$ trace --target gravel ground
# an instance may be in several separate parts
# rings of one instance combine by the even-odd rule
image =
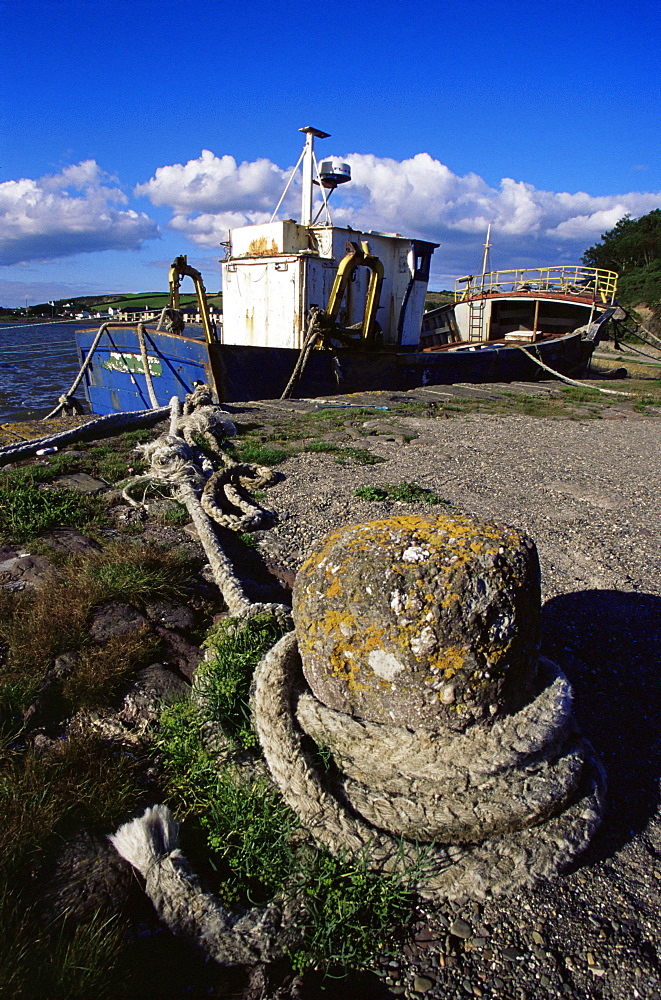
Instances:
[[[658,668],[661,631],[661,474],[659,470],[661,419],[611,411],[611,420],[558,420],[484,415],[442,419],[398,418],[405,432],[418,435],[406,445],[387,435],[367,439],[369,448],[387,461],[373,466],[337,465],[331,455],[304,454],[285,460],[282,481],[269,490],[265,504],[278,513],[278,525],[261,535],[260,546],[295,570],[312,541],[338,526],[406,512],[444,509],[410,504],[360,501],[353,495],[358,486],[396,484],[406,480],[434,490],[457,509],[525,528],[537,542],[542,568],[544,612],[544,652],[561,663],[574,686],[576,717],[606,766],[609,780],[608,810],[599,834],[577,868],[554,881],[486,903],[441,904],[420,914],[411,941],[399,955],[381,956],[374,968],[381,982],[351,990],[357,996],[547,998],[660,998],[661,813],[659,807],[661,676]],[[291,996],[328,996],[309,987]]]

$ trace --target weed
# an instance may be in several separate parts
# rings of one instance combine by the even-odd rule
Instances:
[[[78,708],[97,709],[109,704],[112,698],[135,670],[156,660],[161,648],[160,640],[147,625],[136,631],[110,638],[105,643],[84,649],[77,659],[73,669],[64,681],[62,688],[63,697],[73,711]]]
[[[119,745],[114,746],[98,736],[72,736],[54,743],[48,750],[38,752],[31,748],[21,751],[6,751],[0,755],[0,806],[4,820],[0,829],[0,872],[5,880],[20,879],[23,867],[48,846],[54,836],[61,838],[82,825],[102,829],[130,812],[142,798],[139,775],[142,764]]]
[[[598,390],[591,387],[577,387],[569,386],[560,390],[566,400],[574,403],[591,402],[596,402],[599,398]]]
[[[209,808],[218,771],[218,762],[204,744],[203,733],[207,721],[196,706],[188,701],[181,701],[164,708],[159,720],[159,728],[153,740],[160,755],[166,774],[168,796],[182,818],[202,813]]]
[[[183,504],[173,501],[172,505],[168,507],[162,517],[165,524],[173,526],[181,526],[190,522],[190,515],[187,509]]]
[[[38,472],[30,472],[34,467],[27,467],[3,473],[0,478],[0,534],[13,541],[22,542],[44,533],[56,527],[104,523],[105,517],[97,499],[66,490],[52,489],[40,489],[38,485]]]
[[[397,485],[387,485],[383,487],[369,486],[360,487],[356,490],[354,495],[364,500],[373,501],[380,501],[389,500],[409,503],[422,502],[431,505],[438,505],[453,506],[433,491],[425,488],[414,482],[403,481]]]
[[[182,560],[176,549],[165,552],[144,551],[135,547],[123,548],[117,545],[113,551],[106,550],[101,556],[89,558],[83,572],[84,578],[98,593],[97,600],[122,599],[136,601],[149,597],[184,596],[186,592],[185,577],[182,573]]]
[[[93,687],[81,680],[78,691],[87,700],[104,697],[112,676],[125,676],[130,669],[129,661],[141,666],[149,653],[149,644],[137,639],[131,653],[128,646],[122,651],[117,647],[118,661],[116,674],[104,647],[89,643],[89,616],[96,605],[111,599],[126,599],[133,604],[150,598],[184,594],[186,588],[187,566],[177,551],[154,548],[147,550],[125,543],[115,543],[104,550],[71,557],[59,567],[47,586],[35,591],[0,595],[0,638],[7,646],[7,661],[3,678],[6,694],[0,703],[7,713],[5,719],[9,722],[17,711],[24,710],[29,702],[17,703],[17,697],[27,697],[54,659],[62,653],[90,648],[100,661],[95,668],[89,661],[90,678],[96,677],[99,683],[99,695],[92,695]]]
[[[161,718],[161,731],[156,740],[168,774],[168,794],[189,817],[196,816],[195,825],[204,834],[217,876],[216,890],[226,904],[252,905],[283,893],[300,895],[306,914],[302,944],[291,957],[296,970],[311,967],[327,969],[338,964],[356,967],[366,966],[377,950],[382,949],[396,926],[407,921],[413,908],[411,886],[414,875],[371,873],[363,856],[333,858],[325,851],[318,851],[305,840],[296,816],[282,801],[277,791],[262,779],[250,779],[223,769],[203,744],[204,721],[194,706],[182,704],[166,709]]]
[[[118,961],[125,946],[124,929],[117,917],[98,913],[87,923],[80,925],[65,917],[44,926],[43,918],[34,906],[27,908],[20,894],[5,888],[0,895],[0,917],[3,929],[3,946],[0,961],[0,995],[20,1000],[34,1000],[45,997],[56,997],[65,1000],[84,1000],[92,996],[100,1000],[110,997],[109,971]]]
[[[375,486],[363,486],[356,489],[354,494],[357,498],[368,501],[383,501],[388,499],[389,494],[387,489]]]
[[[275,618],[267,614],[260,614],[246,620],[225,619],[210,631],[203,645],[211,652],[211,658],[198,669],[198,682],[204,695],[205,711],[209,717],[219,720],[227,734],[246,749],[256,745],[256,738],[250,722],[248,696],[250,684],[255,667],[261,658],[287,630]]]
[[[369,870],[366,857],[359,855],[333,857],[325,851],[310,853],[302,858],[300,882],[305,901],[308,920],[302,946],[292,956],[292,965],[301,972],[310,967],[319,967],[326,970],[334,966],[359,968],[367,966],[375,953],[384,950],[396,927],[408,923],[413,911],[413,874],[382,873],[377,875]]]
[[[262,444],[254,440],[250,440],[237,441],[231,445],[237,461],[269,466],[279,464],[289,456],[289,452],[284,449]]]
[[[216,780],[213,797],[208,811],[201,821],[215,864],[222,865],[222,876],[219,888],[224,902],[229,905],[249,899],[252,903],[261,903],[276,895],[285,891],[296,868],[295,850],[292,845],[293,834],[300,827],[296,815],[285,805],[276,789],[264,780],[248,781],[221,771]]]
[[[317,440],[306,444],[303,449],[305,452],[320,453],[342,453],[346,450],[333,443],[321,440]]]
[[[256,550],[258,547],[255,539],[250,533],[246,532],[242,532],[237,534],[236,536],[239,541],[248,548]]]
[[[364,465],[371,465],[380,464],[386,461],[383,457],[374,454],[368,450],[356,448],[346,448],[342,450],[342,457],[335,460],[343,465],[345,456],[354,460],[357,464]]]

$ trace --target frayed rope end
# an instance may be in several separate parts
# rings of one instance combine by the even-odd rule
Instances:
[[[164,805],[156,805],[146,809],[143,815],[123,825],[112,835],[108,838],[119,854],[144,875],[155,862],[168,855],[177,848],[179,826],[170,809]]]

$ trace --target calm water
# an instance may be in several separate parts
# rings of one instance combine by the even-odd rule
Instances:
[[[27,326],[0,323],[0,423],[43,417],[54,408],[61,394],[69,389],[79,370],[74,338],[74,330],[91,324],[79,323],[31,324]],[[81,386],[76,395],[82,401],[84,397]]]

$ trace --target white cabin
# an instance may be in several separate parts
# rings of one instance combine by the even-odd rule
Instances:
[[[223,295],[223,342],[228,344],[301,349],[312,307],[326,308],[339,264],[354,245],[379,258],[385,270],[376,318],[381,329],[383,346],[413,348],[418,345],[432,253],[438,244],[377,232],[362,232],[332,225],[325,190],[323,198],[328,220],[321,223],[312,221],[313,146],[314,137],[325,138],[328,134],[309,128],[300,130],[306,133],[306,146],[301,156],[303,163],[303,188],[302,223],[288,220],[236,228],[230,232],[230,252],[222,267]],[[362,321],[370,276],[369,268],[357,267],[348,283],[337,319],[340,326],[350,327]],[[318,189],[330,189],[350,179],[350,166],[329,159],[317,170]]]

